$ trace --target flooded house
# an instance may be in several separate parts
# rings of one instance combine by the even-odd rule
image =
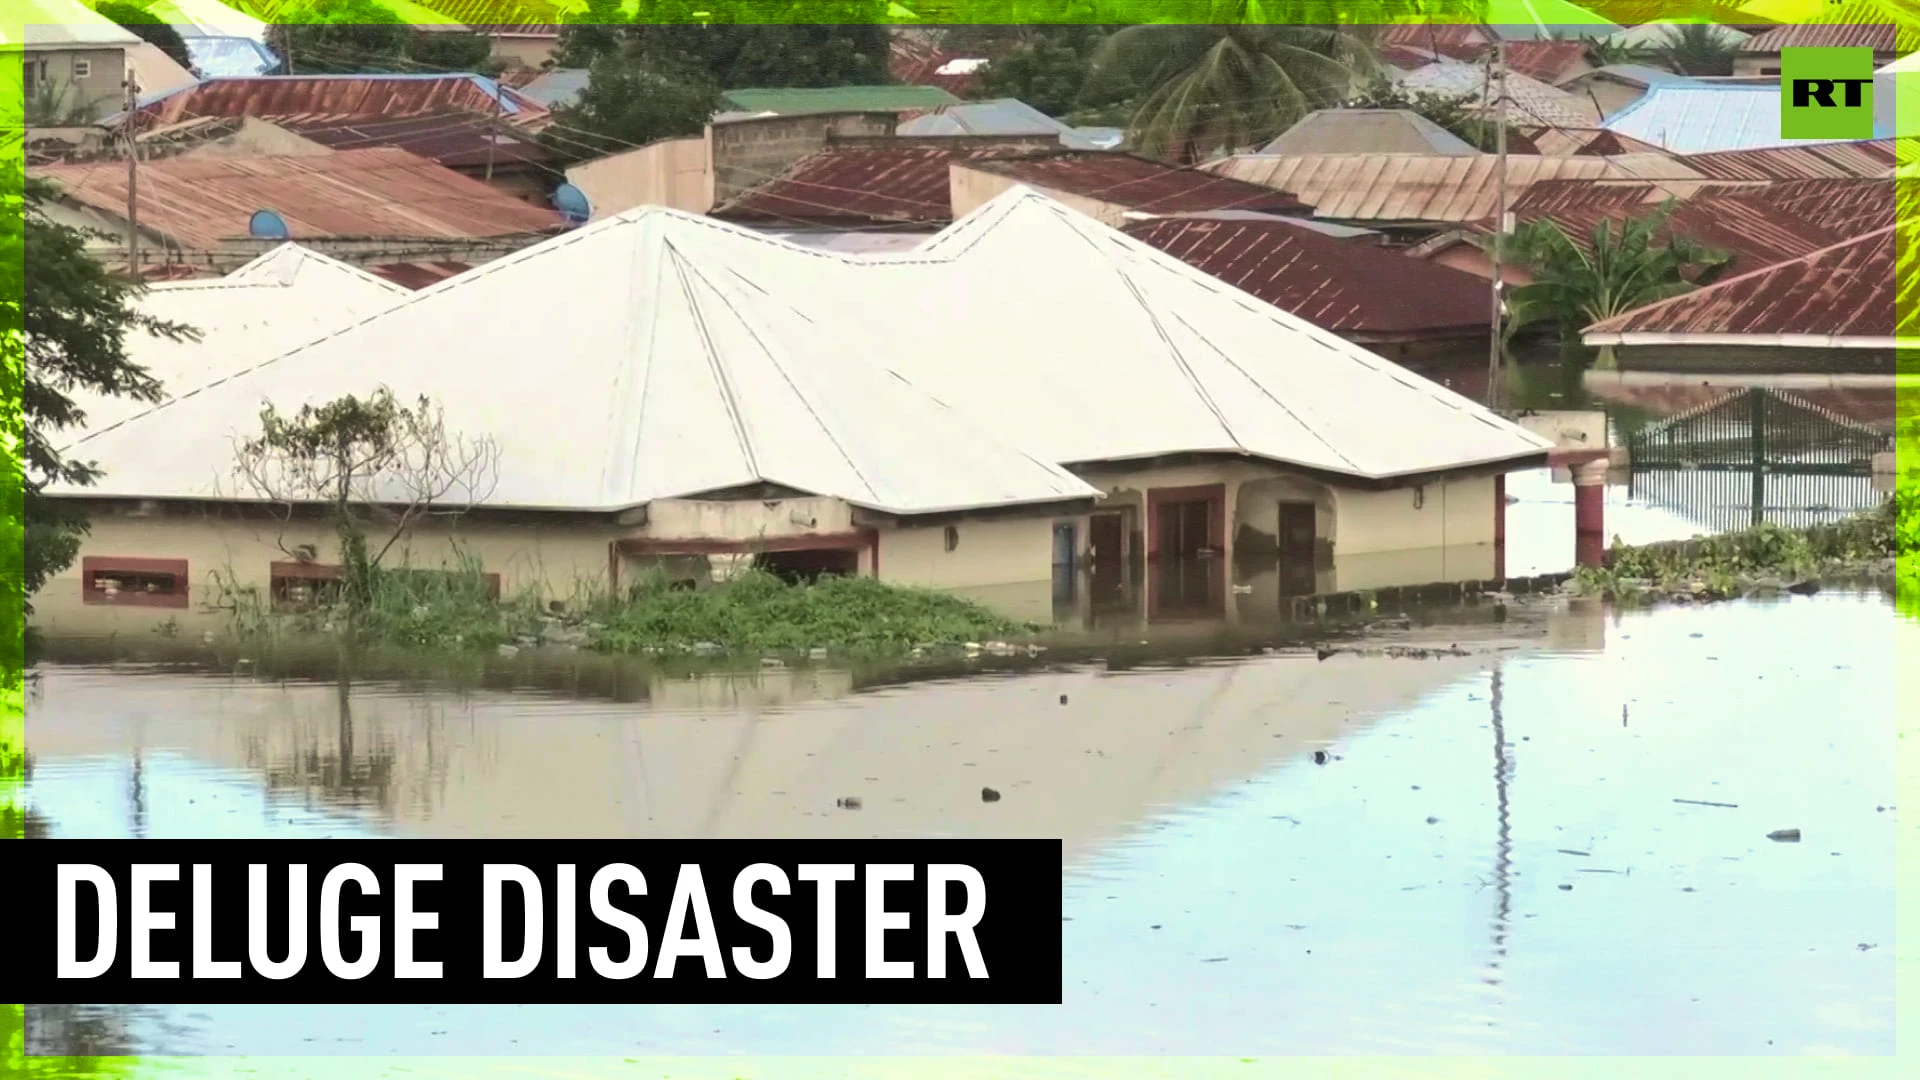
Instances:
[[[751,565],[790,575],[857,573],[903,584],[971,591],[1013,613],[1045,615],[1061,568],[1107,583],[1145,581],[1150,611],[1218,608],[1235,558],[1285,568],[1287,593],[1500,577],[1505,472],[1541,465],[1553,444],[1360,347],[1028,189],[1009,191],[908,254],[857,256],[807,249],[722,223],[653,207],[594,223],[425,289],[302,346],[238,363],[235,372],[67,447],[102,467],[99,484],[51,492],[83,504],[96,523],[78,562],[35,601],[46,616],[85,607],[186,608],[239,585],[272,594],[337,571],[328,527],[309,505],[239,483],[234,443],[254,432],[264,403],[284,412],[385,386],[405,401],[426,394],[443,410],[449,437],[489,449],[398,547],[406,567],[435,571],[477,560],[499,592],[562,601],[618,589],[655,572],[697,588]],[[418,505],[407,477],[379,477],[364,492],[369,505]],[[107,595],[102,579],[141,581]]]

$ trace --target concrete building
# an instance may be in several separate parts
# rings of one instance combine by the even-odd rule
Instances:
[[[428,394],[443,408],[448,431],[490,443],[492,468],[469,476],[400,547],[405,565],[430,571],[476,557],[501,591],[559,600],[608,591],[656,569],[696,587],[747,561],[778,571],[859,573],[922,587],[1005,590],[1007,609],[1048,605],[1058,567],[1146,575],[1149,618],[1189,605],[1218,608],[1234,558],[1285,562],[1295,591],[1499,577],[1505,472],[1542,464],[1553,444],[1410,372],[1028,189],[1010,190],[906,256],[853,256],[802,248],[712,220],[651,207],[586,226],[429,289],[328,336],[276,356],[234,355],[236,373],[67,447],[105,470],[98,485],[52,492],[85,504],[95,525],[74,568],[48,586],[40,610],[185,608],[237,586],[272,591],[326,572],[334,542],[317,516],[282,512],[236,483],[234,439],[246,437],[265,401],[285,410],[386,387],[405,400]],[[415,505],[406,476],[379,476],[361,492],[367,503]]]
[[[75,0],[21,0],[18,14],[8,14],[12,28],[0,29],[0,63],[21,64],[27,126],[58,126],[96,121],[124,100],[129,51],[146,44],[138,37]]]

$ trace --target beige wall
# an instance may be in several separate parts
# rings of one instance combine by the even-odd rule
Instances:
[[[126,72],[126,53],[120,49],[76,49],[72,50],[31,50],[26,55],[35,88],[49,84],[61,95],[60,108],[87,107],[93,110],[93,119],[116,111],[122,102]],[[39,97],[36,91],[25,96],[30,108]],[[77,74],[82,65],[89,69],[85,76]]]
[[[272,562],[292,560],[286,550],[302,544],[314,544],[317,563],[337,563],[338,547],[324,522],[296,522],[282,531],[274,522],[207,515],[146,517],[96,510],[90,512],[91,528],[72,566],[51,581],[33,598],[37,623],[49,630],[96,628],[104,624],[154,625],[174,617],[185,617],[221,599],[224,582],[266,590]],[[597,529],[576,524],[544,526],[492,523],[468,517],[453,524],[424,526],[386,557],[385,565],[425,569],[455,568],[463,553],[478,559],[485,571],[500,574],[502,595],[511,596],[533,589],[546,599],[567,599],[606,586],[613,526]],[[184,559],[188,562],[189,604],[185,610],[81,603],[82,558],[90,556]]]
[[[838,113],[763,117],[709,125],[706,133],[713,176],[713,201],[716,206],[774,177],[804,157],[824,148],[831,138],[870,138],[894,135],[899,118],[893,113],[870,113]]]
[[[839,499],[821,497],[766,500],[656,500],[647,507],[647,525],[631,534],[652,539],[707,539],[750,540],[758,538],[844,533],[854,530],[850,505]]]
[[[712,178],[709,166],[707,141],[703,135],[657,141],[639,148],[573,166],[566,171],[567,181],[580,188],[590,199],[595,220],[645,205],[659,205],[702,215],[714,206]]]
[[[1495,519],[1495,481],[1491,476],[1374,491],[1335,488],[1335,551],[1338,558],[1478,544],[1492,545]]]
[[[1052,530],[1055,518],[1045,516],[961,522],[954,525],[957,541],[954,551],[945,550],[946,527],[936,526],[886,529],[880,533],[879,578],[896,584],[956,589],[1050,581],[1052,572]]]
[[[558,48],[558,37],[543,37],[496,35],[491,40],[490,57],[516,67],[538,69],[545,62],[553,58]]]

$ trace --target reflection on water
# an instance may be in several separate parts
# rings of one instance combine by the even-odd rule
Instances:
[[[1512,639],[1451,629],[1471,655],[1424,660],[1282,654],[1111,669],[1098,663],[858,689],[849,673],[788,669],[733,678],[651,676],[638,700],[490,690],[458,694],[395,682],[275,681],[147,669],[49,666],[30,713],[28,803],[54,836],[645,836],[1057,836],[1066,839],[1065,1005],[1057,1007],[409,1007],[202,1005],[160,1009],[108,1032],[139,1053],[356,1054],[1383,1053],[1888,1054],[1893,1048],[1893,645],[1916,634],[1878,597],[1827,596],[1613,616],[1582,607]],[[111,1006],[53,1014],[34,1006],[28,1034],[37,1053],[61,1049]],[[1802,829],[1801,845],[1767,842],[1776,828]]]

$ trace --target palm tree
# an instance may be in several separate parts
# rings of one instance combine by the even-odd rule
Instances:
[[[1670,199],[1651,214],[1617,223],[1606,219],[1594,226],[1584,245],[1577,243],[1558,223],[1546,218],[1521,223],[1505,241],[1505,251],[1532,275],[1532,281],[1509,292],[1507,334],[1548,319],[1558,319],[1564,336],[1580,328],[1709,283],[1727,268],[1732,257],[1679,235],[1664,235],[1675,204]]]
[[[1706,23],[1678,24],[1669,30],[1663,42],[1653,53],[1668,67],[1679,74],[1694,76],[1726,76],[1732,74],[1738,45],[1720,26]]]
[[[1311,110],[1336,106],[1365,82],[1378,66],[1364,33],[1336,25],[1150,25],[1129,26],[1106,38],[1095,52],[1080,103],[1087,108],[1131,100],[1126,144],[1145,154],[1193,163],[1216,151],[1242,150],[1279,135]]]

